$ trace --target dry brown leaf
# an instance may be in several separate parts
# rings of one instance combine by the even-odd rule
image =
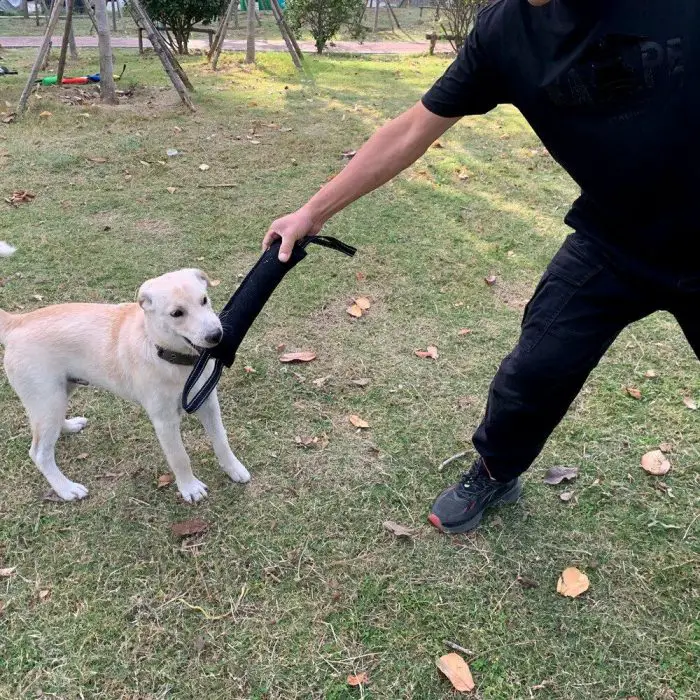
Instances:
[[[417,356],[423,359],[427,359],[428,358],[436,360],[439,356],[438,350],[436,346],[428,346],[426,350],[415,350],[414,353]]]
[[[347,685],[354,687],[366,684],[369,682],[369,678],[366,672],[363,672],[357,675],[349,675],[347,678]]]
[[[436,662],[438,668],[450,681],[456,690],[463,693],[469,693],[474,689],[475,685],[468,665],[459,654],[453,652],[440,657]]]
[[[690,397],[687,396],[683,398],[683,402],[686,407],[691,410],[695,411],[698,407],[696,402]]]
[[[90,157],[87,159],[91,162],[99,164],[106,163],[107,159],[103,157],[95,156],[97,157]]]
[[[464,336],[468,335],[472,333],[472,329],[468,328],[463,328],[459,330],[458,335],[460,336]]]
[[[189,536],[205,532],[209,527],[207,523],[199,519],[195,519],[172,524],[171,529],[173,535],[183,538]]]
[[[160,489],[164,488],[173,483],[174,479],[174,475],[170,473],[166,473],[158,477],[157,484],[157,488]]]
[[[532,579],[525,576],[518,575],[516,579],[519,584],[525,589],[533,589],[539,587],[539,583]]]
[[[362,317],[363,313],[362,309],[355,303],[346,309],[346,311],[351,317],[358,318]]]
[[[360,271],[359,271],[356,273],[356,277],[357,281],[362,281],[366,279],[366,274]]]
[[[569,502],[574,496],[574,491],[565,491],[559,494],[560,501],[561,500],[565,502]]]
[[[656,378],[658,375],[656,371],[652,369],[648,369],[645,373],[644,376],[647,378]]]
[[[298,446],[306,448],[311,447],[318,445],[319,441],[319,437],[307,437],[295,436],[295,442]]]
[[[369,385],[371,381],[369,378],[359,378],[357,379],[353,379],[352,378],[351,383],[357,386],[363,387]]]
[[[221,280],[217,279],[211,279],[209,283],[211,287],[217,287],[221,284]]]
[[[370,300],[366,297],[360,297],[355,300],[355,304],[363,311],[369,310],[371,306]]]
[[[4,568],[0,569],[0,578],[8,578],[13,575],[16,571],[16,567],[11,567],[7,568]]]
[[[45,602],[46,601],[50,598],[51,594],[51,590],[49,589],[41,589],[38,594],[38,597],[41,602]]]
[[[38,294],[34,294],[33,296],[32,294],[32,298],[38,301],[43,301],[43,296]]]
[[[324,386],[332,377],[331,375],[327,375],[329,376],[320,377],[312,381],[312,382],[315,386],[320,388]]]
[[[347,150],[342,153],[342,157],[349,160],[353,158],[356,154],[356,150]]]
[[[175,187],[168,187],[167,190],[170,194],[174,194],[177,190],[177,188]]]
[[[625,390],[628,395],[635,399],[640,400],[642,399],[642,395],[641,391],[637,388],[629,386],[625,388]]]
[[[279,357],[279,361],[284,363],[301,362],[310,362],[316,359],[317,355],[312,351],[301,351],[299,352],[292,352],[284,354]]]
[[[88,453],[79,453],[81,454],[77,455],[76,459],[80,460],[84,460],[88,458],[89,457]]]
[[[673,451],[673,445],[670,443],[666,442],[659,444],[659,448],[661,452],[665,453],[669,453]]]
[[[432,145],[431,147],[437,149],[442,149],[443,147],[443,146],[440,141],[435,141]]]
[[[472,175],[472,174],[469,170],[465,169],[462,170],[458,172],[458,176],[459,180],[465,181],[469,179]]]
[[[203,163],[198,166],[200,171],[206,171],[210,169],[210,167],[208,164],[204,163]]]
[[[644,470],[653,475],[658,476],[664,475],[670,471],[671,467],[670,463],[661,450],[655,450],[647,453],[641,458],[641,466]]]
[[[496,284],[497,280],[497,279],[496,275],[492,274],[484,278],[484,282],[489,286],[492,286]]]
[[[17,114],[13,112],[2,118],[2,123],[9,124],[9,123],[13,123],[16,119]]]
[[[558,484],[565,480],[572,480],[578,476],[578,468],[572,467],[554,466],[547,471],[543,480],[545,484],[552,485]]]
[[[557,592],[563,596],[575,598],[579,596],[583,593],[588,590],[590,583],[588,578],[585,574],[575,567],[569,567],[563,571],[558,580],[557,587]]]
[[[409,538],[413,536],[413,530],[397,523],[393,521],[385,521],[382,526],[388,531],[398,537],[404,537]]]
[[[281,343],[276,346],[276,351],[279,353],[283,352],[286,348],[286,345],[283,343]]]
[[[40,118],[48,118],[52,116],[52,112],[48,111],[42,111],[39,115]]]
[[[357,415],[349,415],[348,421],[354,426],[359,429],[366,429],[370,427],[368,423]]]

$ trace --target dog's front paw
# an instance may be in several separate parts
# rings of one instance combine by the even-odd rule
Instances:
[[[251,476],[247,469],[246,469],[240,462],[236,464],[231,466],[224,469],[224,471],[228,474],[232,481],[239,483],[246,483],[251,480]]]
[[[58,485],[52,484],[54,492],[63,500],[68,501],[80,500],[88,496],[89,493],[87,488],[81,484],[66,479],[65,482]]]
[[[207,497],[208,493],[207,491],[208,487],[202,482],[195,478],[192,479],[192,480],[186,483],[178,484],[178,489],[183,499],[189,503],[195,503]]]
[[[68,433],[77,433],[83,430],[87,426],[88,422],[87,418],[83,417],[75,417],[64,421],[63,432]]]

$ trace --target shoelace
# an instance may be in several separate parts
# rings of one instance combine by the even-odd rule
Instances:
[[[481,492],[488,482],[488,479],[481,474],[475,474],[471,471],[463,473],[460,483],[461,487],[465,490],[478,493]]]

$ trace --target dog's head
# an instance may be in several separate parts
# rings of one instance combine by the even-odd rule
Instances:
[[[203,271],[196,269],[183,269],[146,281],[140,288],[137,300],[145,314],[149,330],[157,343],[169,349],[176,350],[189,346],[195,349],[214,347],[220,342],[223,334],[221,322],[211,307],[208,291],[210,280]]]

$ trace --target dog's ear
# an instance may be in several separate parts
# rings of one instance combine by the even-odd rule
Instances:
[[[211,288],[211,280],[207,274],[203,271],[199,269],[195,269],[194,272],[195,276],[197,277],[205,283],[207,288]]]
[[[152,296],[149,291],[148,283],[144,283],[139,290],[137,296],[137,302],[141,307],[144,311],[148,310],[152,307],[153,301]]]

